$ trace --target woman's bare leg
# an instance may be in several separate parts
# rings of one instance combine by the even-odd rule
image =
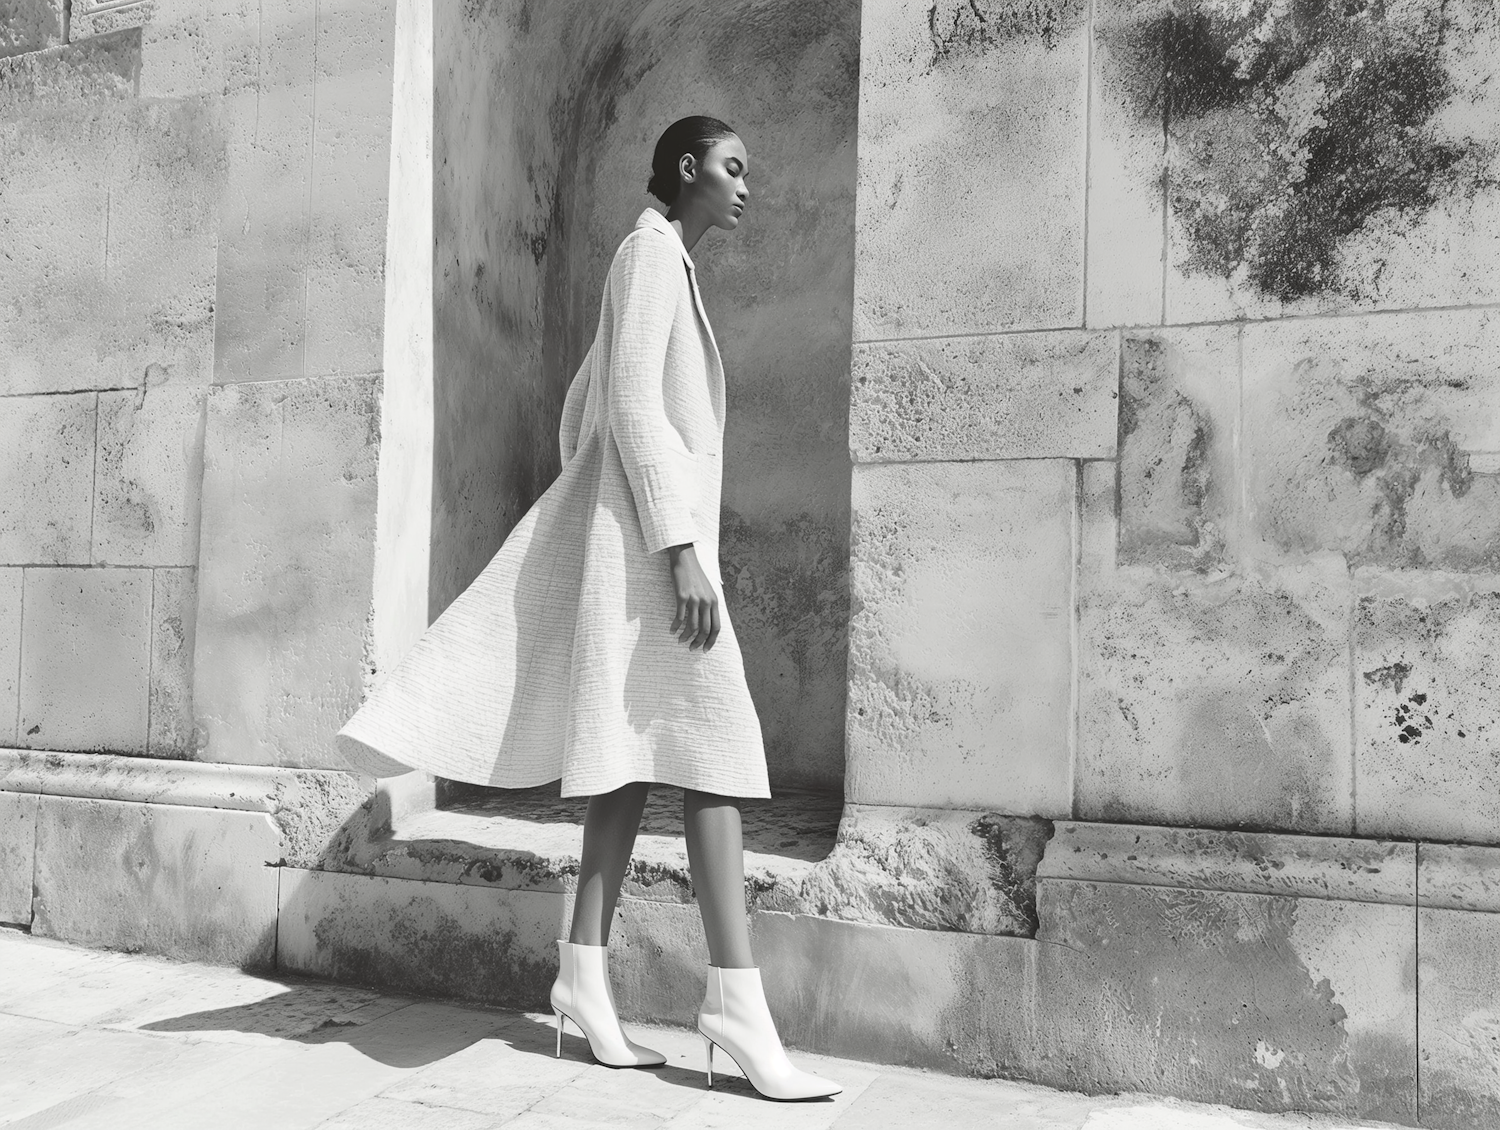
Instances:
[[[691,790],[684,790],[684,825],[693,886],[700,909],[712,966],[723,968],[753,968],[744,897],[744,870],[741,819],[739,799]]]
[[[633,782],[611,792],[591,797],[587,808],[578,882],[569,941],[578,945],[607,946],[612,918],[631,855],[650,786],[648,782]]]

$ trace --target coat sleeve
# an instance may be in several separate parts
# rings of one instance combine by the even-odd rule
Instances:
[[[607,408],[609,425],[630,484],[648,553],[697,540],[680,464],[669,448],[671,426],[665,413],[663,388],[666,353],[679,296],[677,275],[687,282],[680,253],[661,233],[639,228],[623,242],[610,271],[613,313]]]

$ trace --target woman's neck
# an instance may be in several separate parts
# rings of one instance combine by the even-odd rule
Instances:
[[[686,250],[690,253],[695,245],[711,225],[703,220],[688,209],[679,210],[675,205],[668,210],[666,217],[677,232]]]

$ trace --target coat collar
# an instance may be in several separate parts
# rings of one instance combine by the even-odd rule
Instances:
[[[711,384],[710,395],[716,420],[720,429],[724,427],[724,401],[722,361],[718,350],[717,343],[698,289],[693,262],[677,231],[662,213],[649,207],[642,212],[635,225],[637,229],[645,227],[653,228],[669,236],[680,251],[687,267],[689,286],[695,311],[709,339],[716,372],[716,380]]]
[[[694,269],[694,264],[676,229],[661,212],[653,208],[647,207],[636,221],[635,228],[651,227],[669,236],[677,245],[690,271]]]

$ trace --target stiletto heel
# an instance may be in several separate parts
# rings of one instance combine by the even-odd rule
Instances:
[[[607,968],[607,947],[589,946],[559,940],[560,968],[550,994],[550,1004],[558,1020],[557,1055],[560,1059],[564,1020],[570,1020],[584,1035],[595,1059],[603,1065],[613,1067],[641,1067],[660,1066],[666,1062],[665,1055],[635,1043],[626,1036],[618,1021]]]
[[[758,968],[723,968],[710,966],[705,1000],[699,1011],[697,1026],[707,1045],[711,1072],[713,1046],[718,1045],[740,1068],[757,1092],[767,1098],[782,1101],[803,1100],[829,1097],[842,1091],[840,1084],[797,1069],[786,1056],[767,1006]]]
[[[703,1036],[706,1054],[706,1061],[707,1083],[709,1089],[713,1088],[713,1054],[714,1044],[707,1036]]]

